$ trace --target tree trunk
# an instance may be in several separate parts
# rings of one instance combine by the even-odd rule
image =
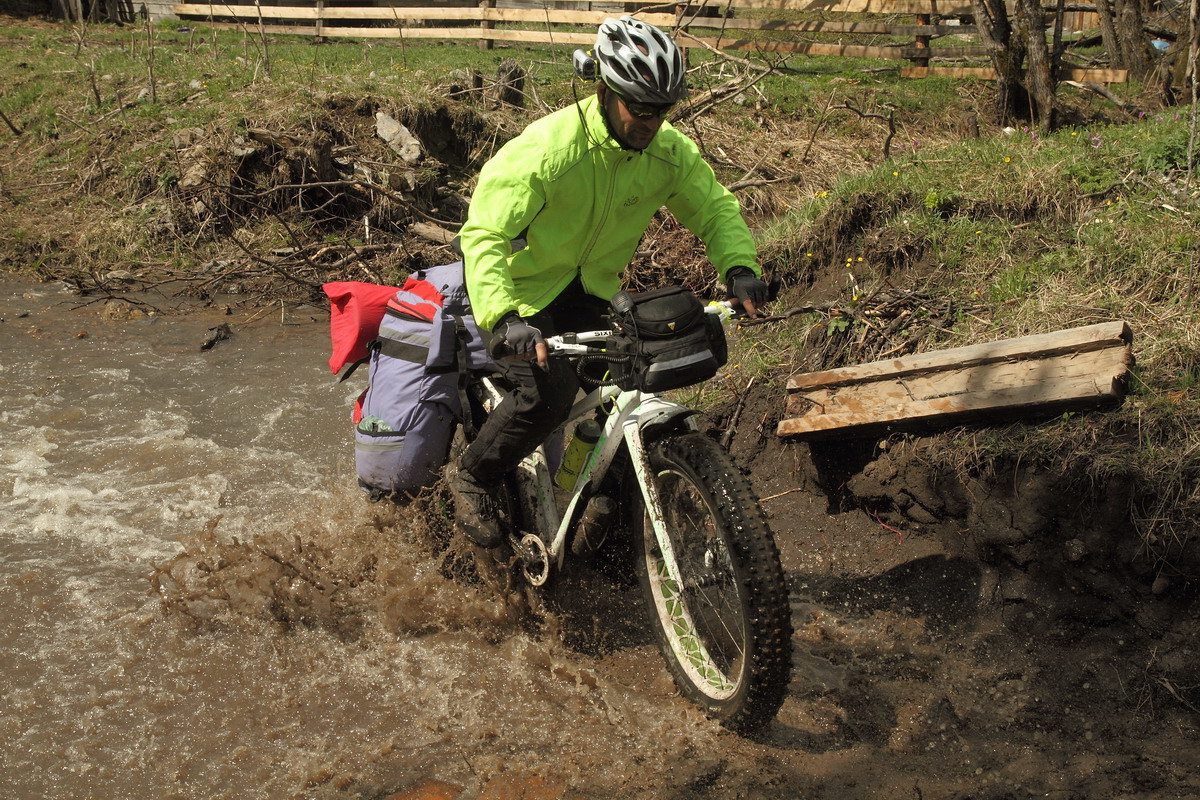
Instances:
[[[1028,67],[1026,75],[1026,84],[1031,100],[1032,121],[1044,132],[1050,131],[1054,125],[1056,80],[1053,59],[1046,42],[1045,31],[1045,17],[1040,0],[1018,0],[1014,8],[1018,21],[1018,27],[1023,30],[1028,46]]]
[[[1143,27],[1144,23],[1140,0],[1114,0],[1113,7],[1116,12],[1115,23],[1125,62],[1124,67],[1130,70],[1130,77],[1141,80],[1148,76],[1151,66],[1150,46]]]
[[[1096,6],[1103,45],[1106,52],[1109,56],[1109,67],[1117,69],[1125,68],[1126,60],[1120,38],[1118,37],[1114,21],[1114,13],[1110,0],[1096,0]]]
[[[996,116],[998,124],[1007,124],[1014,116],[1027,119],[1029,115],[1029,97],[1023,82],[1023,67],[1026,51],[1024,37],[1014,36],[1012,26],[1004,0],[971,0],[978,32],[997,74]]]

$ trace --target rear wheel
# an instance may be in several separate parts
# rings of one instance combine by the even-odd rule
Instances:
[[[673,575],[644,504],[637,516],[637,565],[659,646],[681,691],[727,727],[744,732],[768,723],[778,711],[790,681],[792,633],[786,581],[776,545],[749,483],[723,448],[700,433],[666,438],[650,447],[649,458],[677,571]]]

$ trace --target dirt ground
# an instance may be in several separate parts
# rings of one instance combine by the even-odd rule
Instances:
[[[1137,574],[1131,563],[1111,563],[1118,548],[1084,544],[1076,537],[1113,537],[1113,510],[1091,506],[1088,526],[1066,524],[1076,510],[1060,494],[1052,505],[1053,478],[1024,476],[1023,490],[1003,506],[995,486],[980,481],[957,513],[900,513],[899,497],[926,496],[936,477],[895,453],[847,445],[818,447],[780,441],[773,434],[779,407],[768,390],[746,402],[731,449],[752,478],[779,541],[793,587],[794,622],[806,647],[797,656],[795,690],[779,716],[779,727],[762,738],[780,751],[803,755],[805,776],[779,796],[957,798],[1185,798],[1200,794],[1200,750],[1195,745],[1198,717],[1194,698],[1195,610],[1185,592],[1175,594]]]

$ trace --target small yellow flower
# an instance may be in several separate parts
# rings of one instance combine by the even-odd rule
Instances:
[[[892,172],[893,176],[899,176],[900,173],[898,171],[894,171]]]
[[[1070,135],[1073,136],[1077,136],[1077,131],[1072,131]]]
[[[858,262],[862,262],[863,260],[863,256],[862,258],[861,256],[856,259]]]
[[[974,233],[977,235],[981,235],[983,232],[982,230],[978,230]]]
[[[1003,160],[1004,163],[1010,163],[1011,161],[1011,157],[1006,156]]]
[[[806,255],[806,257],[813,257],[813,253],[811,252],[807,252]]]

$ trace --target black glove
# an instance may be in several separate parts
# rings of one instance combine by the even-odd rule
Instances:
[[[539,329],[531,325],[514,310],[505,314],[493,329],[493,339],[489,348],[493,357],[503,357],[503,355],[520,356],[534,354],[536,344],[544,343],[544,337]]]
[[[725,280],[731,296],[743,302],[748,301],[754,304],[759,309],[769,301],[769,290],[767,284],[760,279],[750,268],[743,266],[736,266],[729,269],[726,275]]]

